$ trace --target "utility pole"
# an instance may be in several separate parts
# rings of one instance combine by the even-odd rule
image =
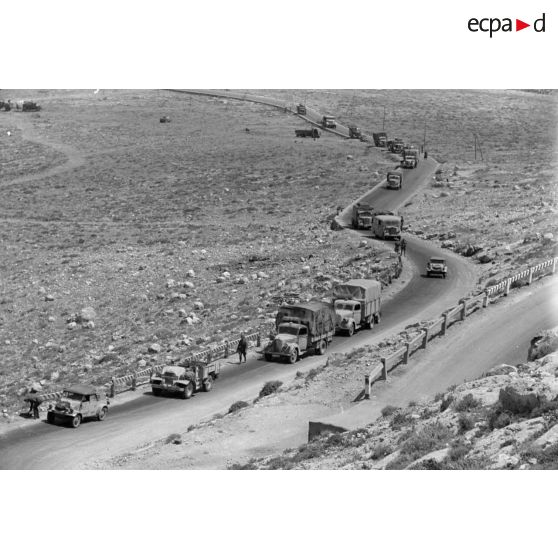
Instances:
[[[383,118],[382,132],[383,131],[385,131],[385,123],[386,109],[384,105]]]
[[[424,127],[423,145],[423,151],[426,151],[426,135],[427,123],[425,118]]]

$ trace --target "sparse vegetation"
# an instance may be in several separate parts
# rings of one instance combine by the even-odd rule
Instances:
[[[480,406],[482,403],[471,394],[469,393],[457,402],[454,406],[455,410],[460,413],[470,411]]]
[[[239,410],[243,408],[249,407],[249,403],[245,401],[237,401],[231,405],[228,412],[230,413],[234,413]]]
[[[283,385],[283,382],[275,380],[273,380],[265,383],[260,392],[258,398],[262,398],[273,394],[277,392],[279,388]]]

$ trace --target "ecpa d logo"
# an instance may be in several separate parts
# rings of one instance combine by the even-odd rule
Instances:
[[[491,39],[493,34],[499,32],[507,32],[520,31],[532,25],[519,19],[515,18],[515,30],[512,22],[512,18],[471,18],[468,22],[468,29],[472,32],[488,32]],[[541,17],[535,20],[532,27],[535,32],[545,32],[545,13],[543,13]]]

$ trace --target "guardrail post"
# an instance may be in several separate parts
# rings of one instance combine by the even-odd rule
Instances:
[[[508,296],[510,289],[511,283],[511,279],[507,279],[506,284],[504,295],[504,296]]]
[[[365,377],[365,382],[364,397],[365,399],[369,399],[370,397],[370,378],[369,374],[365,374],[364,379]]]
[[[225,342],[224,354],[224,358],[228,358],[229,356],[229,343],[227,339]]]
[[[382,368],[381,379],[386,380],[387,380],[387,368],[386,359],[385,357],[381,357]]]
[[[447,312],[444,312],[443,315],[444,320],[441,327],[441,335],[444,336],[446,332],[447,326],[448,315]]]
[[[408,363],[408,360],[410,352],[410,343],[407,342],[406,344],[405,342],[406,350],[404,354],[403,363],[406,364]]]
[[[132,382],[131,387],[132,391],[135,391],[137,388],[137,379],[135,375],[132,378]]]
[[[110,392],[109,396],[110,398],[114,398],[115,396],[115,384],[116,378],[114,375],[111,379]]]
[[[423,349],[425,349],[427,345],[428,340],[428,336],[429,332],[428,328],[423,328],[422,331],[424,332],[424,336],[421,347]]]
[[[530,268],[529,270],[528,281],[528,285],[530,285],[532,284],[533,276],[533,268]]]
[[[557,258],[555,258],[553,259],[552,268],[552,272],[550,273],[554,274],[556,270],[556,266]]]
[[[462,303],[461,316],[461,320],[465,320],[466,316],[467,304],[467,299],[461,299],[460,302],[461,305]]]
[[[483,308],[487,308],[489,301],[489,295],[488,291],[485,291],[482,306]]]

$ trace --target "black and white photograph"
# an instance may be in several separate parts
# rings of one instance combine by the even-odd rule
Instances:
[[[557,92],[549,90],[2,90],[2,275],[2,421],[0,467],[12,469],[544,469],[558,466],[558,314],[554,296],[557,257],[556,184]]]
[[[49,558],[72,551],[82,558],[118,555],[147,558],[183,555],[272,558],[299,557],[336,558],[364,553],[418,557],[525,556],[552,552],[558,465],[558,81],[551,60],[558,47],[553,3],[473,0],[466,3],[285,0],[279,4],[246,0],[187,3],[174,0],[84,3],[28,0],[23,6],[6,6],[2,14],[0,103],[0,552],[10,558],[32,551]]]

